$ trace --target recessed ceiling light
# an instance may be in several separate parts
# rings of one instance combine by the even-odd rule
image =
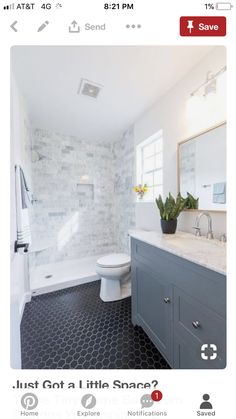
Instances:
[[[79,94],[91,97],[95,99],[97,98],[100,91],[103,86],[99,84],[85,79],[81,79],[80,85],[78,90],[78,94]]]

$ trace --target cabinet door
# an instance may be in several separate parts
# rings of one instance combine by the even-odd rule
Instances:
[[[174,338],[175,344],[174,350],[175,354],[174,364],[176,368],[196,368],[209,369],[224,368],[226,361],[226,347],[225,324],[225,319],[214,311],[210,309],[194,298],[176,287],[174,289],[174,324],[175,334]]]
[[[135,271],[133,277],[132,289],[133,307],[135,314],[135,322],[141,326],[145,331],[155,345],[171,365],[172,361],[172,290],[172,286],[158,276],[158,272],[155,272],[149,269],[144,265],[137,263],[134,268]]]

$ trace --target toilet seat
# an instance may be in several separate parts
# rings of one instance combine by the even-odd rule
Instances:
[[[102,277],[104,277],[112,279],[117,278],[121,278],[125,275],[130,272],[130,265],[125,266],[116,268],[112,267],[113,268],[104,267],[97,265],[96,268],[96,272]]]
[[[131,261],[131,259],[129,255],[122,253],[114,253],[102,257],[97,260],[97,266],[101,267],[102,268],[120,268],[125,267],[130,265]]]

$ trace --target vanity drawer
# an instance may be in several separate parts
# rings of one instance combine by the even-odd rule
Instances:
[[[216,345],[217,349],[217,362],[223,365],[225,364],[225,354],[226,340],[225,331],[226,325],[225,319],[204,305],[199,301],[193,298],[178,288],[174,286],[174,327],[176,335],[181,336],[186,346],[195,347],[199,354],[199,360],[201,360],[201,349],[202,345]],[[210,365],[212,366],[212,361]]]

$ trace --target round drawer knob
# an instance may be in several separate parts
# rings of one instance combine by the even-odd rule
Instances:
[[[171,298],[167,297],[165,298],[164,299],[165,304],[166,303],[170,303],[170,299]]]
[[[198,321],[193,321],[192,324],[195,329],[198,329],[200,326],[200,322]]]

